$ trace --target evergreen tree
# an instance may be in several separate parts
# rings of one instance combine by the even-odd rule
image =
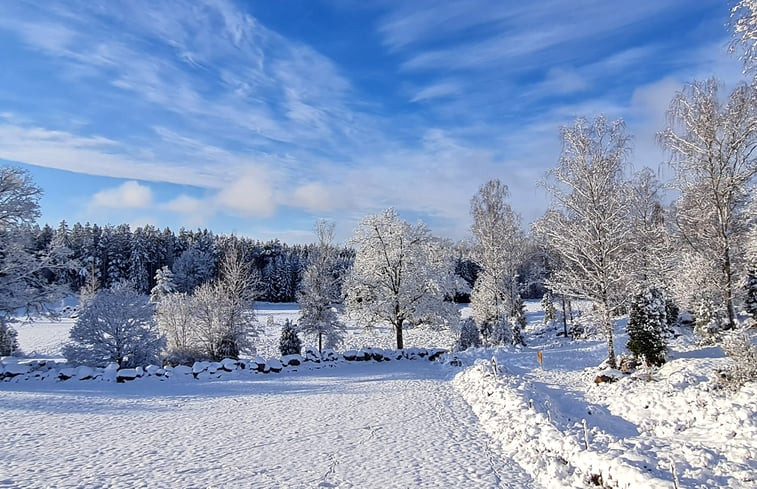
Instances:
[[[523,331],[527,325],[527,321],[524,302],[521,296],[517,293],[513,307],[513,315],[511,316],[512,344],[517,345],[526,345],[522,335]]]
[[[150,296],[150,303],[159,303],[164,296],[176,292],[176,287],[174,283],[174,279],[173,272],[166,266],[164,266],[158,270],[155,275],[155,286],[151,289]]]
[[[279,343],[279,349],[282,356],[294,354],[300,354],[301,348],[301,341],[294,327],[288,319],[282,328]]]
[[[460,335],[454,347],[454,351],[463,351],[472,347],[476,348],[481,346],[481,338],[475,322],[472,318],[467,318],[461,322]]]
[[[0,315],[0,356],[7,356],[14,355],[18,349],[17,332],[7,324],[6,318]]]
[[[644,359],[648,364],[658,366],[665,362],[665,353],[667,346],[667,324],[665,300],[661,291],[653,286],[641,292],[634,297],[631,306],[627,331],[629,336],[627,348],[636,356]]]
[[[746,292],[745,307],[746,312],[751,315],[754,320],[757,321],[757,266],[752,266],[748,272],[745,287]]]

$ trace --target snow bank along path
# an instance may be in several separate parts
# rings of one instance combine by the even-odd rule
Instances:
[[[450,371],[441,366],[419,361],[399,361],[342,366],[243,380],[164,382],[152,378],[125,384],[81,381],[46,384],[36,382],[0,383],[0,404],[3,416],[3,435],[0,439],[0,487],[308,487],[469,487],[533,487],[532,481],[514,461],[498,457],[470,408],[449,383]]]

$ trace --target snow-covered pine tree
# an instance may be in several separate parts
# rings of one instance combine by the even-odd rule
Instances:
[[[757,266],[752,266],[748,272],[745,285],[746,292],[745,307],[746,312],[752,316],[753,320],[757,321]]]
[[[660,366],[665,362],[665,353],[667,346],[667,324],[665,298],[659,289],[650,287],[635,295],[631,304],[627,331],[629,337],[627,347],[636,357],[644,359],[649,365]]]
[[[279,343],[279,350],[282,356],[294,354],[299,354],[301,350],[301,341],[297,334],[296,330],[288,318],[282,328]]]
[[[0,315],[0,356],[8,356],[13,355],[17,352],[19,347],[17,339],[17,333],[7,322],[6,318]]]
[[[475,322],[472,318],[467,318],[461,322],[460,329],[460,333],[457,341],[454,347],[454,351],[464,351],[471,347],[476,348],[481,346],[481,339],[478,328]]]
[[[490,345],[508,345],[517,343],[515,335],[515,322],[509,318],[507,314],[504,314],[491,323]]]
[[[121,368],[140,366],[158,362],[158,356],[164,345],[164,339],[158,334],[153,317],[153,306],[149,304],[146,297],[137,293],[129,283],[122,283],[100,291],[91,300],[86,303],[70,333],[71,342],[64,346],[63,355],[72,363],[101,367],[113,362],[117,363]]]
[[[520,294],[517,294],[515,298],[515,302],[513,306],[513,314],[510,321],[512,332],[512,344],[517,345],[525,345],[523,337],[523,331],[527,325],[527,321],[525,308],[525,304]]]
[[[552,324],[556,318],[556,311],[552,297],[551,292],[547,291],[543,296],[541,303],[542,308],[544,311],[544,324]]]
[[[150,298],[150,302],[156,304],[160,302],[162,298],[169,294],[176,292],[176,287],[174,281],[174,276],[172,271],[167,266],[163,266],[162,268],[158,269],[155,275],[155,286],[151,289]]]

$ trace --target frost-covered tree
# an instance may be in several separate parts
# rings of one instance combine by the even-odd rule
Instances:
[[[648,364],[658,366],[665,362],[665,353],[667,346],[667,331],[668,323],[666,315],[666,307],[664,295],[659,289],[650,286],[634,296],[631,304],[627,329],[629,338],[626,346],[636,357],[644,359]]]
[[[717,277],[714,284],[718,297],[714,298],[716,307],[722,307],[726,315],[724,329],[733,329],[736,325],[735,298],[734,289],[744,271],[743,244],[749,225],[748,197],[755,192],[755,178],[757,168],[757,88],[746,84],[739,85],[723,100],[717,80],[712,79],[702,82],[694,82],[675,95],[668,112],[669,126],[657,136],[670,155],[670,164],[677,174],[673,182],[680,195],[675,204],[675,223],[682,247],[698,257],[703,270],[697,270]],[[683,305],[693,308],[691,303]]]
[[[301,350],[301,341],[297,334],[296,330],[289,320],[287,320],[282,328],[279,341],[279,350],[281,355],[284,356],[294,354],[299,354]]]
[[[524,260],[526,246],[520,216],[512,210],[507,201],[509,194],[508,187],[495,178],[483,185],[472,199],[471,205],[473,244],[473,256],[480,268],[471,295],[471,307],[474,312],[474,317],[479,323],[479,327],[486,331],[487,326],[507,317],[517,316],[516,303],[519,297],[518,284],[518,270]],[[514,340],[521,339],[520,335],[515,332],[510,336]]]
[[[459,284],[454,275],[454,262],[450,246],[431,235],[427,227],[422,223],[412,225],[401,219],[394,210],[390,209],[382,213],[365,217],[356,228],[351,244],[357,249],[354,264],[344,284],[345,302],[348,313],[360,323],[370,327],[380,321],[387,321],[395,330],[397,349],[404,348],[403,332],[407,324],[449,325],[457,321],[458,313],[451,300]]]
[[[67,291],[66,285],[57,281],[56,277],[65,275],[77,267],[69,258],[70,250],[55,240],[48,242],[44,248],[40,248],[35,241],[31,226],[34,221],[39,215],[39,201],[42,191],[36,186],[27,172],[14,167],[0,167],[0,333],[5,339],[3,348],[0,344],[0,355],[10,355],[15,349],[14,343],[15,333],[9,324],[20,311],[52,315],[56,313],[49,307],[64,296]]]
[[[219,267],[219,277],[214,281],[205,283],[196,288],[193,298],[195,332],[204,353],[212,360],[219,360],[225,357],[237,358],[239,353],[252,346],[252,340],[257,334],[257,323],[255,319],[255,298],[259,285],[259,278],[244,256],[240,247],[236,243],[226,249]]]
[[[150,302],[156,304],[160,302],[163,297],[176,292],[176,286],[174,282],[174,275],[170,268],[163,266],[162,268],[158,269],[155,275],[155,285],[150,292]]]
[[[550,171],[545,185],[552,198],[552,206],[541,220],[535,224],[534,230],[559,258],[559,263],[547,283],[550,288],[572,297],[590,300],[596,307],[607,342],[608,365],[616,367],[612,316],[618,306],[624,302],[629,280],[627,247],[630,231],[627,186],[623,176],[629,140],[622,121],[609,122],[601,115],[591,122],[580,117],[573,126],[561,128],[562,152],[558,167]]]
[[[475,321],[471,318],[467,318],[461,322],[460,329],[460,333],[457,341],[454,347],[454,351],[463,351],[473,347],[474,348],[480,347],[482,343],[479,331]]]
[[[741,49],[740,57],[744,65],[744,73],[753,75],[756,82],[757,80],[757,0],[740,0],[731,8],[731,22],[734,32],[734,38],[730,47],[731,53]]]
[[[183,293],[170,293],[162,296],[158,302],[153,302],[155,306],[155,317],[158,329],[166,340],[166,358],[173,363],[187,363],[202,356],[200,345],[196,332],[193,298]]]
[[[653,171],[649,168],[645,168],[635,174],[630,184],[629,215],[631,227],[628,250],[630,262],[631,281],[639,288],[652,287],[667,288],[670,282],[673,265],[675,261],[668,231],[665,225],[665,210],[662,204],[663,185],[657,180]]]
[[[727,334],[722,344],[722,349],[730,359],[732,363],[722,374],[719,384],[726,389],[732,391],[737,391],[744,385],[749,382],[755,382],[757,379],[757,347],[754,342],[753,335],[749,330],[737,330]]]
[[[138,366],[157,362],[159,353],[164,345],[164,339],[158,334],[153,318],[153,306],[149,304],[146,297],[137,293],[130,284],[123,283],[97,293],[93,299],[86,303],[70,333],[70,343],[64,346],[63,354],[70,362],[95,366],[104,366],[112,362],[117,363],[121,368]]]
[[[301,288],[298,295],[298,304],[300,308],[300,329],[303,333],[316,335],[317,339],[319,352],[323,351],[325,338],[327,347],[332,347],[340,341],[343,333],[344,327],[339,319],[334,305],[339,301],[339,279],[336,268],[336,250],[333,245],[334,235],[334,224],[321,220],[316,223],[315,230],[317,242],[304,273]]]
[[[4,321],[5,320],[0,319],[0,356],[8,356],[16,354],[19,348],[17,337],[17,331]]]

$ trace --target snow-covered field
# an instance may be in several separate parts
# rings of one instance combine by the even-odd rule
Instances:
[[[491,453],[489,438],[479,427],[470,408],[448,382],[449,371],[423,360],[352,365],[233,381],[177,383],[146,379],[128,384],[81,381],[41,385],[37,382],[1,385],[4,432],[0,440],[0,487],[199,487],[302,488],[325,487],[528,487],[530,478],[516,464]]]
[[[27,357],[40,358],[61,358],[61,347],[68,339],[68,334],[76,320],[64,317],[59,321],[52,321],[41,319],[14,325],[17,331],[20,349]],[[259,302],[257,306],[256,313],[261,331],[255,342],[255,353],[266,358],[279,356],[278,343],[282,326],[287,319],[296,324],[299,317],[299,309],[296,303],[273,303]],[[381,326],[368,330],[347,322],[346,336],[340,350],[356,349],[367,347],[391,349],[396,347],[395,337],[388,327]],[[454,332],[447,330],[434,330],[421,327],[407,330],[405,334],[405,346],[411,347],[429,348],[433,347],[450,348],[456,340]],[[303,346],[315,346],[317,342],[316,338],[303,337]]]
[[[718,347],[696,348],[688,331],[673,342],[669,362],[659,370],[624,374],[601,369],[606,352],[603,340],[567,341],[542,325],[539,303],[528,302],[527,348],[478,349],[457,355],[463,366],[417,361],[338,363],[328,366],[291,368],[280,374],[234,375],[215,380],[145,378],[126,384],[71,380],[63,382],[0,381],[0,402],[3,412],[3,435],[0,439],[0,487],[597,487],[754,487],[757,480],[757,389],[752,382],[731,396],[713,388],[716,371],[730,362]],[[57,358],[73,321],[43,322],[18,327],[21,347],[32,358]],[[266,327],[257,342],[257,354],[277,357],[278,332],[285,319],[297,319],[296,305],[260,304],[259,319]],[[393,336],[385,327],[369,332],[351,326],[343,349],[367,346],[392,348]],[[414,329],[405,336],[409,347],[451,346],[454,333]],[[625,344],[624,322],[619,320],[616,342],[620,354]],[[618,377],[618,382],[595,384],[594,378],[604,372]],[[537,351],[543,352],[543,367],[537,363]]]

